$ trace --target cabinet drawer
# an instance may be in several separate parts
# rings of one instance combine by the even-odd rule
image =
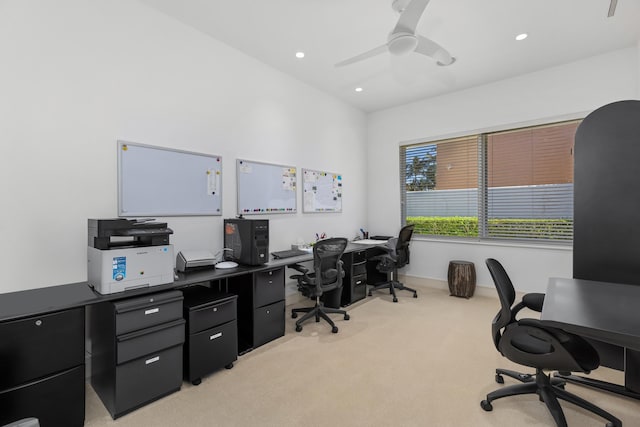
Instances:
[[[257,347],[284,335],[285,321],[285,301],[281,301],[276,303],[254,309],[254,333],[253,346]]]
[[[116,337],[117,341],[117,365],[161,350],[167,348],[182,344],[185,339],[185,321],[180,319],[169,323],[122,335]]]
[[[362,250],[360,251],[356,251],[352,253],[353,259],[353,264],[354,264],[366,261],[367,257],[366,254],[366,250]]]
[[[118,366],[116,372],[115,403],[113,417],[114,419],[143,405],[180,389],[182,382],[182,346],[176,346]]]
[[[367,269],[366,262],[367,261],[360,261],[362,262],[354,263],[352,267],[352,272],[353,276],[356,276],[366,274]]]
[[[175,320],[182,318],[182,301],[183,299],[181,291],[171,291],[163,293],[150,295],[142,297],[124,300],[113,303],[115,311],[116,335],[118,335]]]
[[[0,390],[10,388],[29,381],[71,368],[84,363],[84,329],[85,325],[84,308],[80,307],[64,311],[12,321],[0,323]]]
[[[188,311],[188,326],[190,335],[236,319],[237,315],[237,303],[236,305],[237,296],[231,296],[223,299],[219,299],[199,306],[197,308],[185,307]]]
[[[237,352],[238,348],[237,337],[237,322],[234,320],[229,322],[201,332],[188,336],[188,344],[185,348],[187,351],[188,356],[185,360],[185,376],[190,382],[223,367],[230,364],[237,359]]]
[[[361,274],[353,277],[352,280],[352,285],[354,288],[359,286],[366,285],[367,283],[367,277],[366,272],[365,274]]]
[[[254,274],[254,308],[261,307],[284,299],[284,267],[277,269],[255,273]]]
[[[0,425],[4,425],[21,419],[31,417],[38,418],[40,427],[61,426],[78,427],[83,426],[85,415],[85,395],[84,364],[68,370],[23,385],[6,391],[0,391]],[[50,351],[42,353],[55,353]]]

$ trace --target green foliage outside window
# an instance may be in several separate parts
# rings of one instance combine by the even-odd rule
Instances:
[[[572,239],[571,233],[573,226],[573,219],[488,219],[489,235],[500,235],[504,238],[509,238],[508,231],[517,230],[517,234],[511,237],[518,238],[529,236],[533,238],[561,241],[568,241]],[[430,217],[416,216],[407,218],[407,224],[415,224],[415,233],[427,235],[471,237],[478,237],[478,219],[474,217]],[[558,233],[558,229],[567,229],[567,234]],[[500,230],[505,230],[504,235]]]

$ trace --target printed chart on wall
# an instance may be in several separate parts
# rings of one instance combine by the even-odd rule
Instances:
[[[152,146],[122,141],[118,141],[118,215],[122,217],[157,216],[221,215],[222,187],[222,158],[218,156]]]
[[[316,212],[342,212],[342,175],[329,172],[302,169],[303,193],[303,212],[307,213]]]
[[[295,167],[283,165],[271,164],[237,159],[236,169],[237,173],[237,191],[238,213],[243,215],[260,214],[295,213],[297,205],[297,171]]]

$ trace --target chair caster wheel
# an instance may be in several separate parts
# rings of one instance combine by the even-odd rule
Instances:
[[[482,400],[480,404],[483,410],[488,411],[492,411],[493,407],[492,407],[491,403],[486,400]]]
[[[344,315],[344,320],[350,320],[350,316],[347,314]]]
[[[398,301],[398,300],[395,296],[393,299],[394,304],[395,303],[399,302]]]
[[[338,328],[337,326],[333,326],[332,329],[332,333],[338,333]]]
[[[225,366],[225,369],[232,369],[234,366],[233,362]]]
[[[292,313],[291,315],[291,319],[292,318],[294,319],[298,317],[297,313]]]
[[[201,384],[201,378],[197,378],[199,379],[196,379],[192,381],[192,385],[197,386]]]
[[[417,298],[417,293],[414,293],[413,296],[413,298]]]
[[[496,373],[495,378],[496,383],[500,384],[504,384],[504,379],[502,375]]]
[[[296,332],[301,332],[303,328],[302,327],[301,325],[296,325],[296,329],[295,327]]]

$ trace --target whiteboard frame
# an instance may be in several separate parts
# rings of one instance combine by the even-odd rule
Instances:
[[[222,216],[223,212],[223,195],[222,168],[223,158],[219,155],[209,154],[157,146],[121,140],[117,140],[117,155],[118,167],[117,171],[118,189],[118,217],[135,217],[158,216],[168,217],[189,216]],[[180,212],[180,213],[149,209],[131,212],[123,210],[124,206],[124,186],[126,186],[126,179],[123,175],[122,147],[123,145],[139,147],[153,150],[177,153],[212,159],[219,163],[219,188],[218,197],[220,201],[218,205],[214,205],[211,210],[196,211],[190,210]]]
[[[236,196],[237,214],[242,216],[249,215],[268,215],[273,214],[277,215],[284,214],[296,214],[298,206],[298,168],[294,166],[265,162],[236,158]],[[294,207],[292,211],[271,211],[249,212],[242,212],[240,204],[240,191],[241,193],[240,184],[240,162],[246,162],[252,164],[264,165],[282,168],[294,169],[296,174],[296,188],[294,192]]]
[[[330,175],[336,175],[344,178],[344,174],[339,173],[307,168],[302,168],[301,178],[302,186],[301,184],[302,204],[302,209],[303,213],[319,213],[317,214],[326,213],[342,213],[343,209],[343,200],[342,196],[343,192],[341,189],[340,206],[340,210],[306,210],[304,196],[305,198],[305,171],[309,172],[322,173]]]

